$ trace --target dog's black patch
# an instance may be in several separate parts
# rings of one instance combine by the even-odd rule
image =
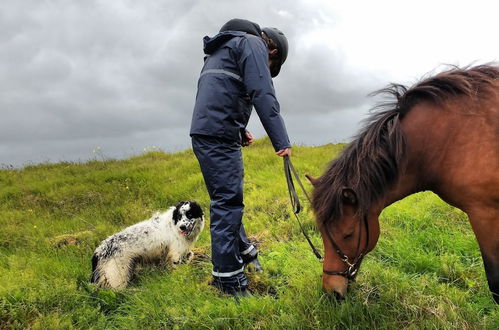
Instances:
[[[119,250],[120,252],[119,243],[120,241],[124,241],[127,239],[120,235],[119,236],[115,236],[110,238],[109,242],[105,246],[105,250],[102,252],[101,257],[105,259],[105,258],[109,258],[116,254]]]
[[[204,215],[203,211],[201,207],[197,202],[191,201],[190,202],[190,209],[187,213],[186,216],[191,219],[196,218],[200,218]]]
[[[95,254],[93,254],[92,261],[92,275],[90,281],[92,283],[97,283],[100,277],[99,271],[98,273],[96,270],[96,269],[99,259],[97,255]]]
[[[130,270],[128,276],[127,282],[131,282],[136,275],[135,273],[139,265],[144,263],[145,261],[143,257],[142,256],[138,256],[133,258],[132,259],[129,266]]]

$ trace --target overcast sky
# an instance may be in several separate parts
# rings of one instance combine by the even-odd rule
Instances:
[[[274,84],[292,143],[310,145],[349,141],[375,101],[366,95],[393,82],[411,84],[442,64],[464,65],[499,60],[499,3],[495,1],[401,1],[289,0],[285,1],[179,0],[128,1],[122,0],[82,1],[2,0],[0,4],[0,165],[20,166],[42,162],[79,161],[102,157],[123,158],[156,148],[168,152],[180,151],[190,147],[189,129],[199,73],[203,64],[202,37],[213,34],[230,18],[246,18],[265,26],[276,26],[286,33],[290,45],[289,56]],[[254,111],[249,127],[257,137],[266,135]]]

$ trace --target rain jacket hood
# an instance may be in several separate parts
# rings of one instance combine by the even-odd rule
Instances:
[[[247,33],[239,31],[226,31],[219,33],[213,37],[205,36],[203,40],[204,45],[203,49],[205,54],[210,55],[214,53],[218,49],[228,41],[233,38],[243,36]]]
[[[240,19],[232,19],[223,25],[218,34],[212,38],[205,36],[204,39],[204,50],[205,54],[212,54],[216,50],[222,45],[232,38],[235,37],[244,35],[246,33],[256,36],[260,37],[262,32],[259,25],[255,23],[248,20]]]

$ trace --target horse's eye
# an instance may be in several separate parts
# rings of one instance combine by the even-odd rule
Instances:
[[[343,238],[347,240],[347,239],[351,239],[353,236],[353,232],[351,233],[349,233],[345,235],[344,236]]]

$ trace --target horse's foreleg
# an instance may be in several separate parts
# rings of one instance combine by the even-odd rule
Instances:
[[[471,225],[476,236],[481,252],[489,287],[496,303],[499,304],[499,212],[497,209],[489,208],[481,208],[469,213]]]

